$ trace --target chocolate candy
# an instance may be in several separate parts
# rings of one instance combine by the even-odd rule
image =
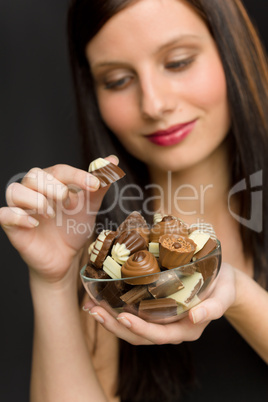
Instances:
[[[184,288],[173,294],[169,295],[169,298],[171,298],[175,300],[179,303],[187,307],[188,307],[191,302],[200,289],[203,284],[204,283],[202,274],[196,271],[193,275],[182,278],[181,279],[184,286]]]
[[[176,274],[175,272],[168,271],[164,274],[163,273],[155,283],[148,285],[148,289],[151,294],[154,298],[161,298],[169,296],[169,295],[174,293],[183,288],[184,286],[182,282]]]
[[[90,278],[99,279],[109,279],[109,275],[104,271],[101,269],[97,269],[92,265],[89,263],[88,263],[84,273],[85,276]]]
[[[138,286],[135,286],[130,290],[119,298],[127,304],[135,304],[139,302],[144,299],[148,299],[152,297],[150,293],[148,291],[147,286],[142,285]]]
[[[128,258],[127,262],[122,266],[121,273],[123,278],[137,277],[143,275],[149,275],[150,276],[143,276],[145,277],[126,279],[127,283],[134,285],[146,284],[154,282],[158,279],[158,275],[150,275],[150,274],[161,272],[156,259],[150,252],[146,250],[142,250],[137,252]]]
[[[100,187],[104,187],[120,179],[125,176],[125,172],[120,168],[112,163],[102,158],[98,158],[90,164],[88,171],[99,179],[100,183]]]
[[[145,240],[138,232],[134,230],[131,231],[123,230],[116,240],[112,249],[111,254],[113,259],[120,264],[124,264],[127,260],[131,254],[133,254],[137,251],[142,250],[147,248],[147,244]]]
[[[103,270],[113,279],[120,279],[121,277],[121,266],[109,256],[108,255],[103,264]]]
[[[90,245],[89,252],[90,252],[89,259],[92,264],[97,268],[102,268],[103,263],[111,248],[115,238],[116,234],[116,232],[111,231],[107,230],[103,230],[98,236],[96,240],[93,244]]]
[[[150,232],[149,227],[146,221],[139,212],[135,211],[133,211],[120,225],[117,230],[118,233],[121,233],[123,231],[130,231],[134,230],[138,232],[141,236],[143,236],[146,241],[147,245],[149,241],[149,236]]]
[[[180,219],[176,219],[172,216],[164,216],[160,222],[155,223],[152,227],[150,232],[150,236],[149,240],[154,243],[159,242],[159,238],[163,235],[166,234],[173,234],[188,235],[188,228],[186,224],[182,221]]]
[[[208,240],[202,248],[194,255],[193,260],[200,259],[207,255],[215,249],[216,249],[217,245],[217,242],[211,238],[208,239]]]
[[[159,258],[160,264],[164,267],[170,269],[175,268],[188,263],[191,259],[193,255],[196,248],[194,241],[186,237],[174,234],[172,235],[167,234],[160,237],[159,242],[160,240]]]
[[[177,314],[178,305],[174,299],[168,298],[161,298],[163,299],[142,300],[139,305],[139,310],[138,314],[141,318],[146,319],[160,319],[164,317],[176,316]]]

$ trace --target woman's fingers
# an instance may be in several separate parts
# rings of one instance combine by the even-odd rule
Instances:
[[[96,306],[91,309],[89,313],[95,318],[95,320],[102,324],[104,328],[111,332],[119,338],[124,340],[134,345],[151,345],[152,343],[150,340],[146,339],[142,336],[140,336],[134,333],[125,326],[121,324],[119,320],[110,315],[106,310],[99,306]]]
[[[8,208],[10,207],[2,207],[0,210],[0,224],[3,228],[6,231],[13,230],[11,229],[19,227],[26,228],[33,228],[38,226],[39,224],[38,220],[37,220],[31,216],[28,215],[27,212],[20,208],[14,207]]]
[[[232,266],[226,263],[222,263],[221,269],[215,285],[216,285],[210,297],[202,302],[197,306],[191,309],[189,313],[189,317],[194,324],[206,322],[220,318],[230,306],[234,303],[236,295],[235,286],[235,277],[234,270]]]
[[[53,207],[49,203],[46,197],[41,193],[33,190],[21,184],[17,183],[13,183],[7,188],[6,195],[6,199],[8,207],[17,207],[29,210],[29,212],[33,213],[37,213],[42,215],[46,217],[54,217],[55,213]]]
[[[188,316],[176,322],[164,325],[146,322],[140,318],[129,313],[120,313],[116,320],[107,312],[102,308],[98,306],[92,308],[91,311],[96,320],[100,322],[105,328],[119,337],[133,344],[140,345],[159,344],[157,345],[168,344],[178,344],[185,341],[193,341],[199,338],[204,330],[211,320],[220,318],[235,300],[235,280],[233,268],[227,264],[222,264],[219,277],[211,296],[190,311]]]

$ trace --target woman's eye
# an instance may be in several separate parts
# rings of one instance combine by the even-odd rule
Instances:
[[[122,89],[126,87],[130,81],[131,79],[131,77],[124,77],[117,80],[113,80],[105,82],[105,89],[110,90],[115,89]]]
[[[182,60],[176,60],[168,62],[167,62],[165,66],[167,69],[179,71],[184,69],[190,65],[195,60],[192,58],[188,59]]]

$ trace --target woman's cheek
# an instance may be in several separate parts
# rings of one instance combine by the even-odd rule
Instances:
[[[129,99],[125,99],[127,97],[120,94],[114,94],[110,95],[106,95],[100,96],[98,102],[101,115],[106,125],[120,138],[120,134],[124,133],[132,129],[132,125],[135,120],[133,117],[134,113],[133,105],[130,105]]]

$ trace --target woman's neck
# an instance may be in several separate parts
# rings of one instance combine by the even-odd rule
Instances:
[[[171,214],[179,217],[188,223],[209,222],[215,225],[218,221],[220,213],[228,210],[227,199],[228,201],[229,177],[229,169],[227,157],[227,145],[225,141],[211,156],[205,160],[189,168],[175,172],[166,172],[153,168],[149,168],[150,175],[153,186],[154,204],[154,209],[166,214]]]

